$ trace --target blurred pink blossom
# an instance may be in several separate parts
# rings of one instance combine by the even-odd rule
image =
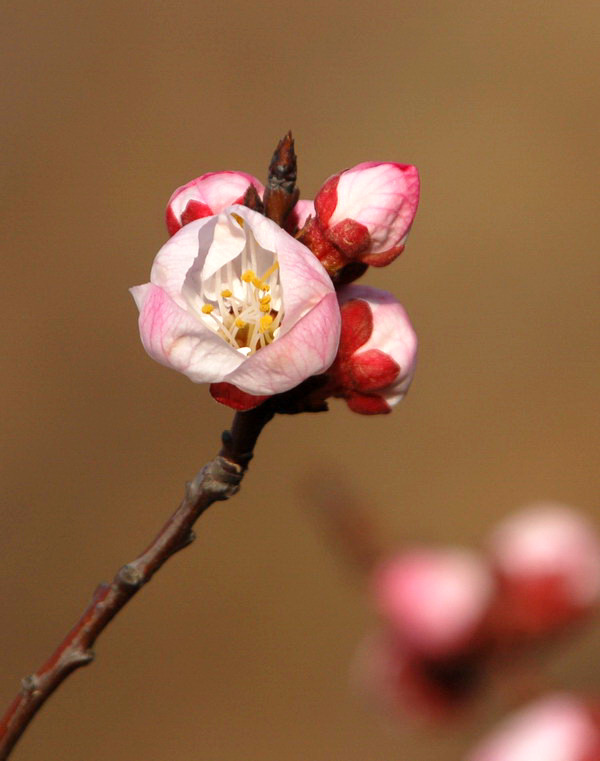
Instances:
[[[586,701],[574,695],[558,693],[543,698],[508,718],[467,757],[467,761],[600,761],[600,727],[597,715]]]
[[[475,552],[460,548],[427,549],[423,548],[408,551],[381,563],[374,573],[372,588],[376,606],[383,619],[407,648],[427,657],[445,657],[462,650],[471,643],[484,626],[495,592],[493,576],[483,559]]]
[[[585,517],[568,507],[557,503],[538,503],[521,510],[502,521],[493,531],[488,542],[489,554],[500,578],[501,592],[498,615],[500,619],[499,623],[509,634],[535,636],[549,633],[554,629],[592,610],[600,600],[600,543],[594,530]]]

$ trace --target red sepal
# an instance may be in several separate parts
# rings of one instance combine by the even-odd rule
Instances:
[[[338,352],[338,356],[341,362],[346,362],[350,360],[352,354],[368,341],[372,333],[373,327],[373,318],[371,309],[367,302],[361,299],[351,299],[343,304],[340,309],[341,319],[341,331]]]
[[[376,391],[390,385],[397,379],[400,372],[400,366],[388,355],[377,349],[372,349],[355,355],[349,363],[348,371],[352,378],[354,389],[361,393]]]
[[[178,219],[170,205],[167,207],[166,216],[166,225],[170,236],[174,235],[183,226],[196,219],[204,218],[213,214],[212,210],[207,204],[194,200],[190,200],[187,204],[181,216],[181,220]]]
[[[252,409],[258,406],[271,397],[269,396],[257,396],[246,393],[229,383],[223,382],[211,384],[209,389],[211,394],[216,401],[222,404],[239,411],[244,411]]]
[[[391,412],[391,408],[381,396],[351,392],[345,396],[349,408],[353,411],[362,414],[370,415],[381,414],[386,414]]]
[[[326,231],[327,238],[347,257],[351,259],[360,258],[359,254],[367,249],[371,240],[368,229],[362,224],[352,219],[348,218],[341,221]]]
[[[318,192],[314,202],[316,212],[318,219],[322,226],[326,226],[336,207],[338,198],[337,195],[337,188],[341,174],[337,174],[327,180]]]
[[[386,266],[396,259],[404,250],[405,246],[401,245],[380,253],[371,253],[358,257],[360,261],[371,266],[380,267]]]

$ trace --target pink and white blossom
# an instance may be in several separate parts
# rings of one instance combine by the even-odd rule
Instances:
[[[600,602],[600,542],[596,533],[585,517],[567,506],[555,503],[537,503],[517,512],[500,523],[492,533],[488,542],[489,551],[501,583],[500,624],[513,634],[538,635],[547,633],[589,611]]]
[[[331,177],[325,182],[315,198],[316,220],[329,241],[348,257],[375,266],[385,266],[402,252],[417,209],[419,197],[419,177],[417,167],[389,162],[364,162]]]
[[[249,408],[267,396],[290,390],[310,376],[321,373],[329,367],[335,356],[339,339],[340,315],[334,288],[325,271],[309,250],[269,219],[243,206],[235,205],[216,215],[188,223],[162,247],[154,260],[149,283],[130,289],[140,310],[139,323],[141,339],[146,350],[155,360],[181,372],[196,383],[227,384],[258,399],[233,400],[230,406]]]
[[[244,172],[230,171],[223,171],[204,174],[176,189],[171,196],[168,203],[166,213],[166,222],[169,234],[173,235],[183,226],[194,220],[221,213],[228,206],[243,203],[245,194],[249,186],[253,185],[261,199],[264,192],[264,186],[253,176]]]
[[[372,287],[348,285],[338,291],[342,322],[339,350],[335,362],[330,371],[333,395],[345,398],[349,406],[353,411],[365,414],[387,413],[404,397],[412,381],[416,364],[417,342],[416,334],[403,307],[392,294]]]
[[[585,700],[567,693],[557,693],[543,698],[508,718],[468,756],[468,761],[600,761],[600,728],[597,717]]]
[[[424,548],[412,550],[381,563],[374,575],[372,588],[376,606],[383,619],[408,649],[426,657],[445,658],[467,647],[481,631],[491,606],[495,589],[491,570],[479,555],[472,551],[460,548],[428,549]]]

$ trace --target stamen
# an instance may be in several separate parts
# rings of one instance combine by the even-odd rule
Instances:
[[[209,304],[204,304],[201,309],[201,311],[205,314],[209,314],[214,310],[214,306]]]
[[[247,324],[245,321],[240,318],[236,318],[238,319],[235,319],[234,323],[238,328],[242,328],[246,326]]]
[[[241,276],[241,280],[248,283],[252,282],[252,281],[256,276],[253,270],[246,270]]]
[[[259,332],[264,333],[273,322],[273,317],[269,314],[268,314],[260,318],[260,323]]]
[[[277,260],[275,260],[271,266],[263,275],[261,279],[265,281],[278,269],[279,265]]]
[[[228,289],[225,289],[221,291],[221,296],[225,298],[230,298],[232,295],[232,291]]]

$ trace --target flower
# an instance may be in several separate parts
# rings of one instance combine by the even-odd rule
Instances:
[[[469,761],[597,761],[600,757],[600,725],[592,707],[583,699],[567,693],[556,693],[540,699],[507,719],[467,757]]]
[[[329,373],[333,396],[343,397],[353,411],[365,414],[387,413],[404,397],[410,385],[415,371],[417,344],[417,338],[404,308],[390,293],[366,286],[347,285],[338,291],[342,323],[340,342],[337,358]]]
[[[138,307],[141,340],[147,352],[156,360],[183,373],[194,382],[216,384],[218,400],[239,409],[247,409],[261,402],[265,397],[292,389],[308,377],[325,371],[334,359],[339,339],[340,317],[334,288],[328,276],[311,252],[272,221],[245,207],[234,204],[218,215],[188,223],[164,245],[155,258],[149,283],[130,289]],[[219,384],[230,384],[235,391],[229,396]]]
[[[600,601],[600,543],[592,527],[585,518],[569,507],[555,503],[537,503],[519,511],[501,522],[492,533],[488,542],[489,553],[500,580],[500,595],[498,621],[508,635],[535,636],[546,634],[592,610]]]
[[[243,202],[245,194],[249,186],[253,185],[261,198],[264,191],[263,185],[253,176],[242,172],[232,171],[224,171],[204,174],[176,189],[171,196],[168,203],[166,213],[166,222],[169,234],[173,235],[183,226],[194,220],[221,213],[226,207]]]
[[[385,622],[408,648],[424,656],[439,658],[450,656],[469,647],[480,632],[491,606],[495,590],[491,570],[476,552],[461,548],[427,549],[412,550],[381,563],[374,573],[373,593],[376,605]]]
[[[350,262],[376,266],[386,266],[402,252],[417,209],[419,197],[419,179],[417,167],[389,162],[365,162],[330,177],[319,190],[315,199],[315,217],[309,220],[301,234],[301,238],[315,253],[332,276]]]

